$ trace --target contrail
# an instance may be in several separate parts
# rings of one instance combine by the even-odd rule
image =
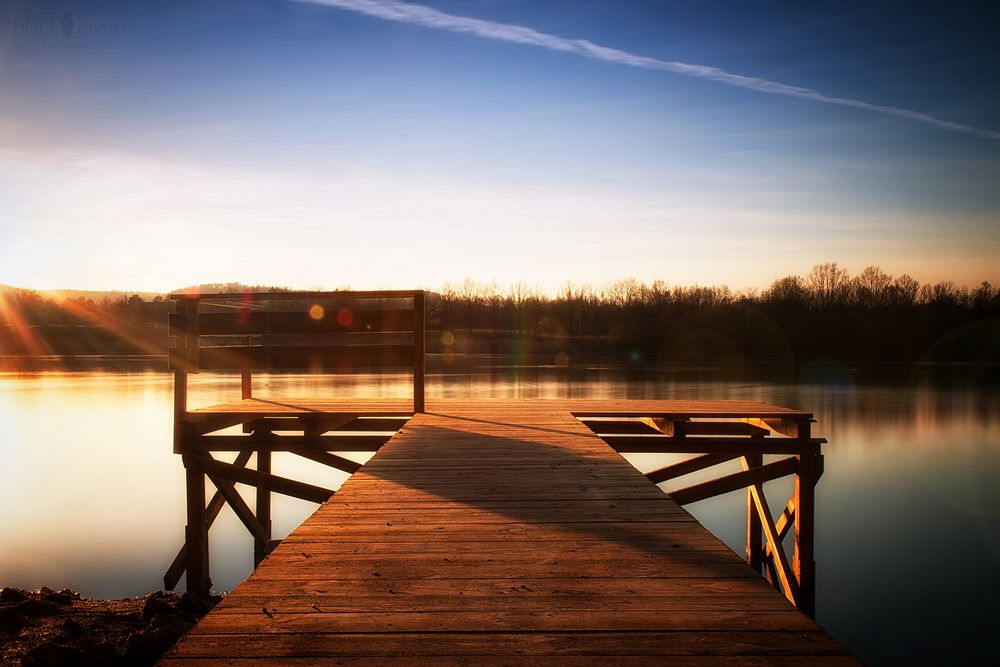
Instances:
[[[687,76],[706,79],[761,92],[856,108],[925,123],[939,127],[973,134],[990,139],[1000,139],[1000,132],[970,126],[945,120],[913,110],[826,95],[813,89],[788,85],[765,79],[735,74],[716,67],[662,60],[599,45],[584,39],[571,39],[545,33],[526,27],[449,14],[429,7],[393,0],[294,0],[343,9],[379,18],[453,32],[470,34],[490,39],[530,45],[562,52],[572,53],[599,60],[641,68],[667,71]]]

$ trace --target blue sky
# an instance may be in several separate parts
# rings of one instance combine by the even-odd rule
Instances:
[[[856,272],[871,263],[927,281],[1000,282],[1000,139],[898,116],[753,90],[721,82],[366,15],[357,11],[301,1],[201,3],[7,3],[0,21],[0,283],[46,288],[170,289],[198,282],[237,280],[304,287],[438,287],[446,280],[523,281],[553,292],[564,281],[600,283],[622,277],[750,287],[832,260]],[[998,12],[987,3],[719,3],[524,2],[479,1],[423,3],[449,15],[513,25],[646,57],[710,67],[873,105],[895,107],[988,133],[1000,131]],[[46,35],[69,10],[75,23],[70,39]]]

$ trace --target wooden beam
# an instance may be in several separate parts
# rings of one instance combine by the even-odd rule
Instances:
[[[208,474],[209,478],[226,500],[230,507],[256,540],[263,540],[266,544],[267,538],[263,525],[258,521],[253,512],[240,495],[233,483],[217,474]]]
[[[678,423],[688,421],[688,418],[682,417],[676,419],[663,417],[642,417],[640,421],[652,429],[665,435],[671,437],[677,436],[676,425]]]
[[[202,471],[186,466],[186,494],[187,524],[185,528],[186,562],[187,581],[186,585],[187,591],[206,596],[210,593],[211,585],[209,574],[209,545],[205,506],[205,476]]]
[[[710,453],[743,455],[748,454],[785,454],[818,453],[820,444],[827,442],[823,439],[797,440],[786,438],[763,439],[708,437],[677,439],[664,436],[603,436],[603,440],[616,451],[623,453]]]
[[[744,418],[744,422],[762,429],[778,433],[793,438],[802,439],[806,439],[810,438],[810,428],[811,420],[799,418],[795,419],[777,418]]]
[[[286,311],[261,311],[247,312],[240,309],[225,313],[203,313],[198,316],[199,336],[248,336],[302,334],[379,333],[406,332],[413,331],[412,311],[408,309],[350,309],[342,315],[335,309],[326,312],[319,319],[313,318],[308,310]],[[179,313],[168,318],[169,336],[185,335],[189,319]]]
[[[762,545],[762,524],[755,507],[752,491],[749,488],[746,492],[747,512],[747,523],[746,556],[748,565],[757,573],[761,572],[763,554]],[[743,457],[743,461],[747,464],[747,469],[757,469],[763,465],[763,457],[759,454],[751,454]]]
[[[815,618],[815,588],[814,523],[815,488],[822,459],[821,455],[800,455],[798,459],[799,469],[796,479],[793,499],[795,504],[794,525],[795,537],[792,569],[798,581],[801,591],[800,609],[811,618]]]
[[[641,420],[627,419],[597,420],[581,419],[580,421],[596,434],[601,435],[609,434],[634,435],[654,435],[660,432]]]
[[[247,423],[251,431],[271,433],[275,431],[300,431],[304,433],[308,430],[311,434],[318,436],[329,431],[333,431],[341,428],[347,424],[356,421],[358,415],[352,414],[308,414],[298,416],[282,417],[260,417],[252,419]]]
[[[271,506],[271,498],[270,491],[264,488],[257,487],[255,492],[256,516],[262,527],[264,533],[259,539],[255,537],[254,546],[254,560],[255,568],[260,564],[269,552],[268,548],[272,535]],[[264,474],[271,474],[272,455],[270,451],[264,450],[256,450],[257,472]]]
[[[795,473],[798,468],[798,461],[794,458],[787,458],[779,461],[712,480],[694,485],[669,493],[670,497],[681,505],[685,505],[746,487],[753,484],[759,484],[780,477]]]
[[[425,411],[425,335],[426,331],[425,296],[423,291],[414,292],[413,301],[413,329],[414,333],[413,358],[413,391],[414,413],[420,413]]]
[[[262,472],[245,469],[207,457],[184,455],[185,465],[188,469],[221,476],[234,482],[246,484],[278,493],[322,504],[334,494],[332,490]]]
[[[342,471],[351,474],[355,473],[362,468],[363,464],[340,456],[323,451],[319,451],[303,448],[294,448],[289,450],[292,453]]]
[[[252,387],[252,376],[251,371],[247,369],[243,369],[241,372],[241,398],[245,400],[247,399],[251,399],[253,394]],[[248,346],[250,345],[250,337],[244,337],[241,341],[243,345]]]
[[[214,436],[203,436],[193,439],[185,448],[184,453],[203,453],[213,451],[241,451],[249,449],[260,451],[291,451],[295,449],[306,449],[318,452],[341,451],[376,451],[388,441],[391,436],[385,435],[340,435],[313,437],[301,436],[291,436],[268,434],[265,438],[253,439],[249,436],[234,435]]]
[[[234,426],[244,423],[247,418],[241,415],[232,413],[207,413],[203,414],[195,413],[188,413],[185,420],[189,425],[192,435],[202,435]]]
[[[646,477],[654,483],[659,483],[739,458],[739,454],[706,454],[692,458],[646,473]]]
[[[414,348],[410,345],[372,344],[356,345],[319,345],[252,347],[234,346],[205,346],[198,349],[198,358],[193,361],[185,355],[189,350],[169,349],[171,368],[210,370],[230,370],[307,369],[313,372],[328,373],[354,373],[372,369],[413,367],[414,361]]]
[[[164,576],[164,589],[171,591],[175,589],[186,568],[186,543],[179,550]],[[221,493],[216,490],[206,508],[206,527],[210,528],[226,503],[225,499]],[[247,464],[252,452],[241,452],[232,465],[242,467]]]
[[[788,562],[787,556],[781,546],[780,540],[760,483],[755,483],[749,487],[758,514],[760,518],[765,536],[770,547],[776,572],[780,585],[780,589],[791,602],[797,606],[800,602],[798,583]],[[743,464],[747,472],[754,471],[747,468],[748,464],[744,458]]]

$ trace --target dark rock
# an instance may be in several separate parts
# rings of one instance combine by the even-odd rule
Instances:
[[[214,607],[218,600],[210,598],[206,598],[191,592],[185,592],[177,604],[177,608],[195,615],[200,618]]]
[[[63,606],[72,605],[74,598],[61,592],[53,592],[42,595],[42,600]]]
[[[22,665],[26,667],[66,667],[79,665],[82,661],[82,652],[75,647],[47,641],[28,651],[22,659]]]
[[[162,614],[158,614],[151,619],[149,623],[149,629],[154,630],[160,627],[176,622],[181,622],[185,620],[179,613],[164,613]]]
[[[63,632],[71,637],[76,637],[83,633],[83,627],[76,621],[72,619],[66,619],[62,624],[60,628],[62,632]]]
[[[71,589],[66,588],[59,591],[58,590],[58,594],[70,597],[70,599],[77,600],[81,599],[80,593]]]
[[[51,602],[29,598],[19,603],[14,607],[19,615],[26,616],[33,616],[37,617],[54,615],[59,613],[63,610],[59,606]]]
[[[10,633],[17,631],[20,626],[20,620],[13,606],[0,607],[0,631],[4,631]]]
[[[106,642],[95,642],[81,648],[82,663],[91,667],[107,667],[119,663],[119,656],[113,644]]]
[[[123,657],[126,664],[152,664],[158,658],[165,648],[162,641],[145,632],[137,632],[128,637]]]
[[[24,592],[18,589],[7,587],[0,589],[0,603],[7,603],[20,602],[28,598],[28,595]]]
[[[157,615],[166,614],[176,614],[177,611],[175,607],[159,596],[151,596],[145,602],[142,613],[142,621],[148,621]]]
[[[171,645],[190,630],[194,626],[190,623],[180,621],[176,621],[162,626],[150,632],[151,635],[160,641],[165,649]]]
[[[54,590],[47,586],[43,586],[38,589],[37,593],[41,596],[48,595],[54,593]]]

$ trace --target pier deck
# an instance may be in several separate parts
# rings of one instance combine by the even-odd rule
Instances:
[[[809,418],[805,413],[753,403],[654,401],[492,401],[428,399],[425,411],[416,414],[324,504],[260,563],[256,571],[213,610],[164,658],[164,665],[203,664],[398,664],[660,664],[667,660],[693,663],[856,664],[847,652],[738,556],[577,417],[654,417],[662,420],[736,417],[760,423]],[[188,413],[192,420],[277,419],[320,415],[369,416],[411,415],[409,401],[272,401],[251,399]],[[782,442],[782,437],[756,437],[753,442]],[[661,440],[677,443],[684,435],[678,433]]]

